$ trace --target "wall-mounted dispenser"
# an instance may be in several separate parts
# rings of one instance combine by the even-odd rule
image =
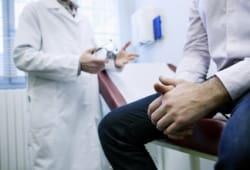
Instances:
[[[153,24],[154,36],[154,40],[158,40],[162,38],[162,27],[161,22],[162,24],[161,17],[162,16],[158,16],[153,19]]]
[[[139,45],[149,45],[153,43],[157,40],[161,39],[163,37],[162,28],[162,10],[158,8],[140,8],[142,9],[138,9],[132,16],[132,39],[134,44]]]

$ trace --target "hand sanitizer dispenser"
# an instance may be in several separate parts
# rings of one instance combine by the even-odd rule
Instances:
[[[160,9],[156,8],[144,8],[137,10],[132,16],[132,39],[134,44],[141,45],[148,45],[152,44],[157,40],[161,39],[162,37],[162,13]]]

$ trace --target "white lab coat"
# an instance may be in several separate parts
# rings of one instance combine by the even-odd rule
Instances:
[[[100,118],[100,104],[98,96],[98,84],[96,75],[83,72],[78,76],[78,68],[80,55],[88,48],[93,48],[94,44],[92,31],[86,19],[78,15],[74,18],[55,0],[40,0],[40,1],[29,4],[24,10],[21,16],[16,38],[14,50],[14,61],[18,68],[28,73],[28,105],[30,117],[30,139],[29,146],[32,156],[32,170],[101,170],[101,148],[99,144],[97,130],[97,125]]]

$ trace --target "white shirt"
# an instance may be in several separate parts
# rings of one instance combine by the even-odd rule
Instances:
[[[200,82],[205,81],[207,74],[211,58],[216,63],[218,71],[215,74],[222,82],[232,98],[235,99],[239,97],[250,88],[250,19],[250,0],[193,0],[192,2],[190,18],[190,25],[188,30],[187,41],[184,50],[184,57],[179,66],[177,72],[177,78],[195,82]]]

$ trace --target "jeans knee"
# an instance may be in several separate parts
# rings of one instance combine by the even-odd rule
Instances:
[[[112,115],[113,115],[112,112],[110,113],[108,113],[101,121],[98,126],[98,131],[99,137],[101,141],[106,139],[109,135],[110,136],[111,133],[112,135],[112,130],[114,127],[114,119]]]
[[[98,132],[100,140],[102,140],[103,136],[104,136],[105,132],[107,129],[108,123],[107,122],[107,118],[106,117],[108,116],[105,116],[101,121],[98,126]]]

